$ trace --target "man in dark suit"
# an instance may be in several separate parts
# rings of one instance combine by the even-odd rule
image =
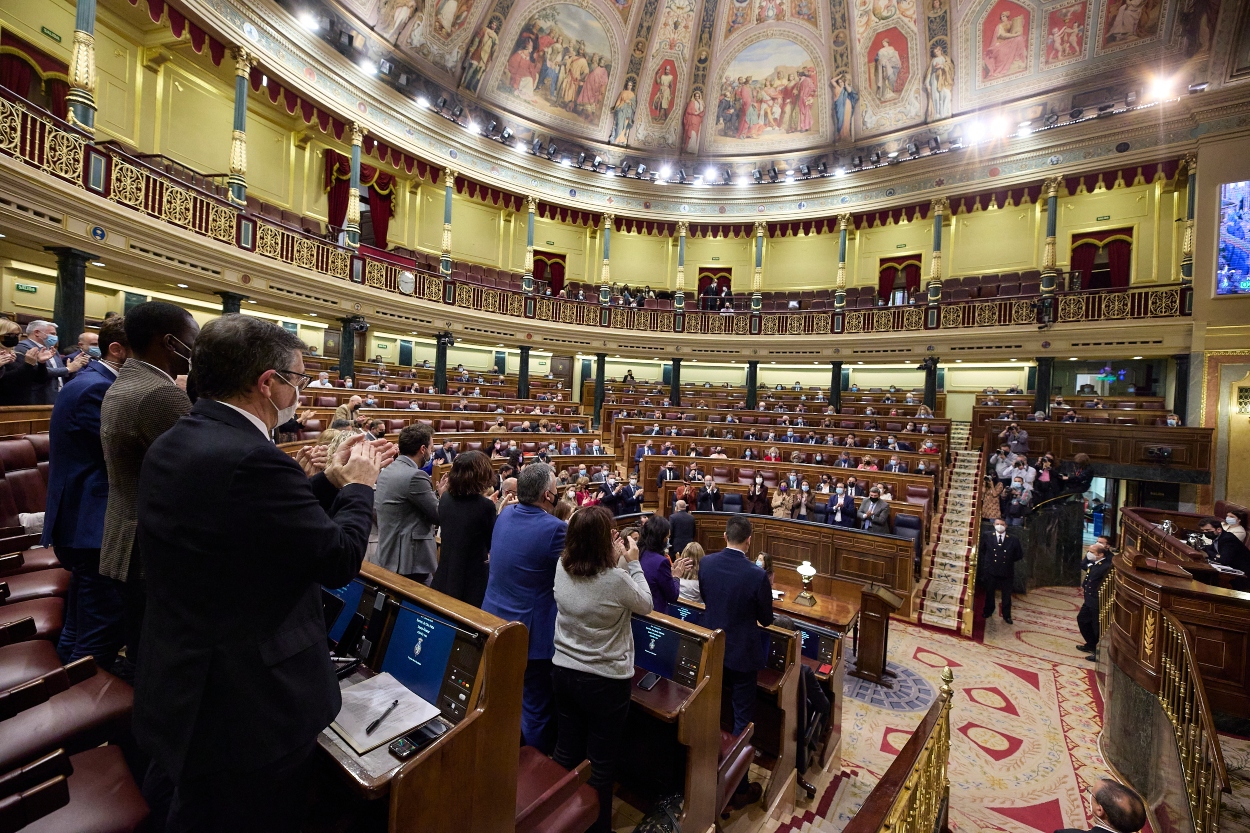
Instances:
[[[670,526],[670,553],[673,558],[677,558],[688,544],[695,540],[696,530],[695,521],[688,510],[688,503],[684,500],[677,500],[674,507],[674,512],[668,519]]]
[[[1140,797],[1131,789],[1111,779],[1101,779],[1093,791],[1092,813],[1096,825],[1087,832],[1090,833],[1137,833],[1145,826],[1146,820],[1145,806]],[[1087,833],[1078,829],[1061,829],[1054,833]]]
[[[457,455],[450,438],[445,438],[440,448],[436,449],[433,453],[433,461],[443,463],[450,465],[454,460]]]
[[[1076,648],[1088,654],[1087,660],[1096,661],[1095,651],[1100,637],[1099,626],[1099,593],[1102,582],[1111,569],[1111,560],[1105,546],[1100,543],[1093,543],[1086,554],[1085,574],[1082,580],[1083,603],[1077,615],[1077,625],[1085,642]]]
[[[661,488],[664,482],[672,480],[677,481],[682,479],[682,473],[678,470],[674,461],[671,459],[666,462],[665,466],[661,468],[657,478],[657,490]]]
[[[746,515],[734,514],[727,520],[725,533],[726,549],[703,557],[699,570],[700,587],[706,609],[703,626],[710,629],[723,629],[726,635],[722,690],[722,697],[730,697],[733,715],[733,733],[736,737],[754,720],[757,674],[765,665],[765,649],[758,626],[769,626],[773,621],[771,582],[764,570],[748,559],[753,526]],[[732,800],[734,807],[739,808],[759,800],[762,790],[758,784],[751,784],[745,775]]]
[[[1199,524],[1199,528],[1208,543],[1202,550],[1207,553],[1209,561],[1244,572],[1248,575],[1234,578],[1231,583],[1233,589],[1243,591],[1250,588],[1250,551],[1237,536],[1223,528],[1219,520],[1213,517],[1203,519]]]
[[[24,360],[26,352],[31,349],[52,349],[53,353],[44,363],[47,369],[46,377],[41,380],[33,380],[28,394],[29,402],[24,404],[45,405],[54,404],[60,389],[77,372],[87,365],[89,358],[85,353],[68,362],[54,349],[58,343],[57,328],[55,324],[37,319],[26,326],[26,338],[20,341],[14,350],[19,360]]]
[[[107,468],[109,489],[100,556],[100,574],[123,584],[126,601],[122,636],[127,646],[127,660],[137,663],[146,597],[144,564],[137,536],[137,510],[140,469],[150,446],[192,408],[185,390],[193,346],[199,331],[198,324],[185,309],[159,300],[137,305],[126,313],[124,325],[131,356],[118,372],[117,378],[105,395],[101,407],[100,435]]]
[[[226,315],[207,324],[194,346],[195,383],[200,397],[191,412],[154,442],[143,463],[139,493],[139,536],[150,589],[133,716],[134,735],[153,760],[144,789],[150,799],[173,787],[166,830],[296,831],[301,826],[309,767],[318,735],[336,716],[342,700],[327,646],[320,586],[341,587],[357,575],[365,553],[373,514],[373,488],[380,470],[396,453],[391,444],[352,437],[317,474],[311,448],[294,459],[273,445],[270,432],[295,412],[301,387],[311,379],[303,373],[302,341],[281,328],[248,316]]]
[[[887,472],[900,473],[905,473],[908,471],[908,467],[906,463],[902,462],[898,459],[897,454],[893,454],[890,459],[886,464],[883,470]]]
[[[110,670],[117,656],[124,605],[120,584],[99,574],[99,562],[108,494],[108,478],[100,435],[100,409],[104,396],[128,356],[123,319],[116,315],[102,324],[97,345],[102,352],[101,360],[89,362],[61,391],[52,412],[49,431],[50,441],[46,511],[41,545],[53,547],[62,566],[71,572],[64,625],[57,648],[62,661],[67,663],[92,655],[101,669]]]
[[[698,493],[696,507],[698,511],[722,511],[724,495],[719,489],[711,475],[707,475],[703,478],[704,484]]]
[[[648,438],[643,445],[639,446],[636,452],[634,461],[635,465],[635,470],[639,470],[643,456],[650,456],[655,454],[654,441]]]
[[[604,456],[606,452],[602,445],[600,440],[597,437],[588,448],[586,453],[593,456]]]
[[[1004,621],[1009,624],[1014,624],[1011,615],[1011,597],[1014,579],[1014,564],[1024,557],[1019,539],[1006,535],[1007,525],[1002,519],[995,519],[994,524],[994,531],[983,536],[980,547],[981,561],[984,567],[985,592],[986,596],[982,614],[987,620],[993,616],[995,605],[995,591],[999,591],[1001,598],[1001,611]]]

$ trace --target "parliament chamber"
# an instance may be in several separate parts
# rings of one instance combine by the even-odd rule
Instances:
[[[612,0],[0,0],[0,832],[85,833],[180,830],[333,833],[952,833],[1236,833],[1250,826],[1250,479],[1250,3],[1152,0]],[[200,396],[215,321],[261,320],[301,342],[296,362],[266,368],[295,390],[293,403],[241,411],[266,434],[271,468],[308,474],[309,494],[265,496],[329,523],[326,542],[266,533],[244,483],[207,486],[229,454],[179,473],[205,508],[232,506],[224,531],[266,540],[291,587],[229,586],[193,611],[154,596],[161,547],[191,531],[154,535],[143,452],[232,398]],[[277,825],[186,817],[197,787],[224,773],[232,790],[296,808]],[[574,532],[598,522],[612,543],[592,581],[616,581],[632,602],[588,615]],[[291,793],[271,734],[293,736],[322,685],[332,691]],[[155,399],[125,421],[109,406],[140,364],[178,405],[157,428]],[[167,367],[127,340],[152,304],[182,311],[190,329],[161,336]],[[368,542],[335,524],[362,484],[376,488]],[[455,572],[470,541],[485,549],[475,596]],[[321,545],[352,551],[352,570],[323,581]],[[237,569],[241,549],[198,552],[219,581]],[[374,480],[340,483],[346,460],[375,454]],[[204,660],[190,644],[220,626],[203,673],[160,679]],[[177,779],[161,737],[186,730]],[[265,720],[250,708],[275,689],[291,693]],[[164,716],[194,700],[195,728]],[[183,646],[156,666],[153,643]]]

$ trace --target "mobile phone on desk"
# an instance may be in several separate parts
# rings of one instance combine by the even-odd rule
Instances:
[[[656,672],[647,672],[639,682],[638,685],[641,690],[648,691],[653,689],[658,683],[661,678]]]

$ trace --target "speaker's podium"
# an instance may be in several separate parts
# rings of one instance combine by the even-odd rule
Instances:
[[[896,677],[896,673],[886,668],[888,645],[889,615],[901,607],[903,599],[886,587],[870,583],[862,589],[856,662],[856,667],[850,672],[852,676],[870,681],[891,689],[893,685],[889,678]]]

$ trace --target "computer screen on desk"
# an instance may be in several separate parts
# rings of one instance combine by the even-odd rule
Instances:
[[[455,627],[433,615],[404,603],[399,608],[383,660],[381,671],[389,673],[419,696],[433,704],[437,704],[457,631]]]
[[[831,662],[841,636],[835,632],[804,622],[796,623],[802,640],[801,655],[810,659]]]
[[[352,617],[358,610],[363,595],[364,585],[359,579],[354,579],[344,587],[335,589],[325,588],[325,591],[342,600],[343,604],[333,623],[330,627],[328,635],[331,641],[336,643],[341,640]]]
[[[657,623],[635,617],[632,622],[635,650],[635,665],[669,679],[673,679],[681,639],[680,634]]]
[[[701,621],[704,611],[702,608],[679,601],[674,603],[669,603],[666,611],[667,615],[698,625]]]

